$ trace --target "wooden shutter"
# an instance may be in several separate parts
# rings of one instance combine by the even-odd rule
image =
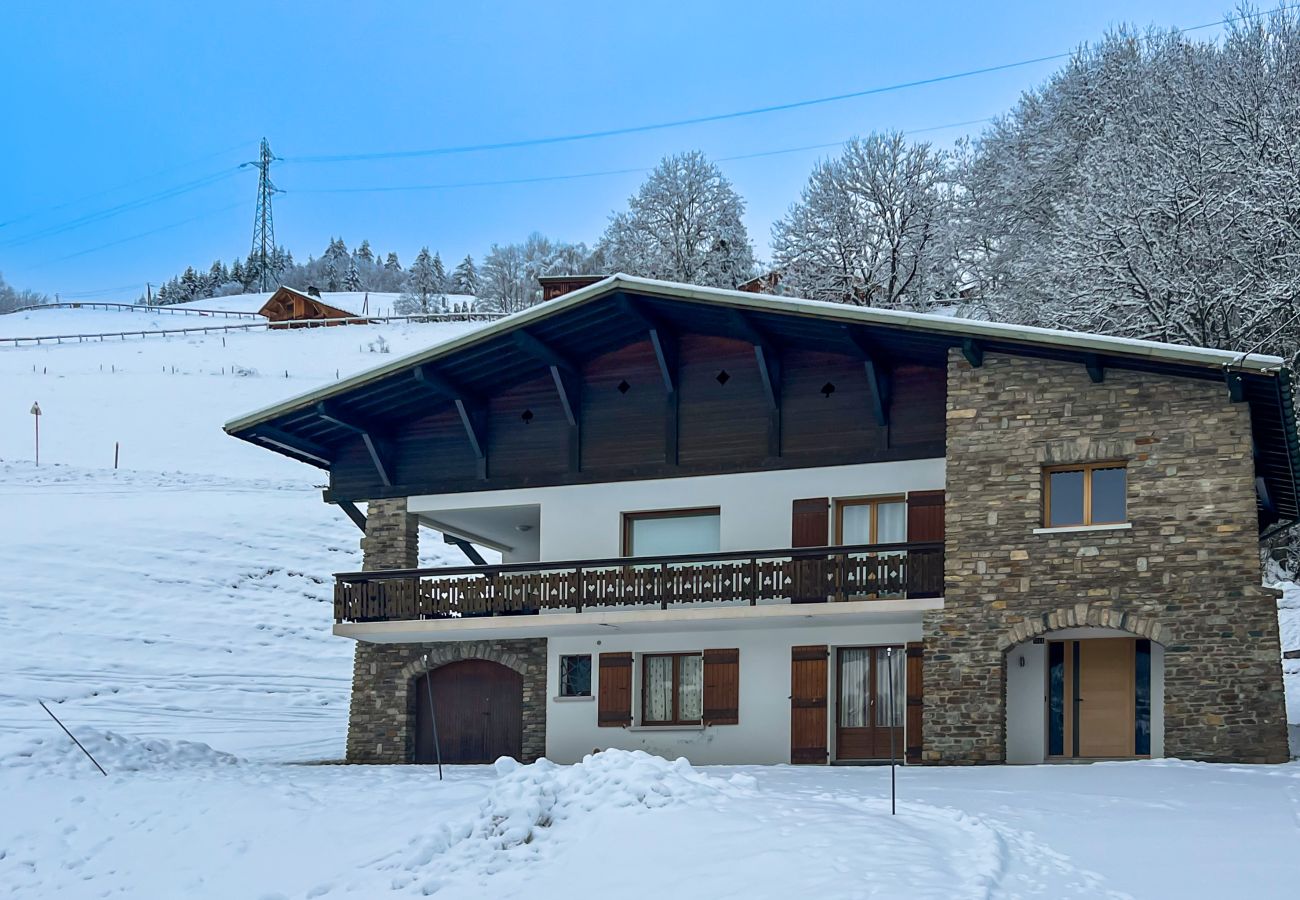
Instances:
[[[632,717],[631,703],[632,681],[632,653],[603,653],[599,655],[598,686],[598,727],[620,727],[630,725]]]
[[[944,541],[944,511],[945,493],[941,490],[910,492],[907,496],[908,515],[907,528],[907,541],[912,542]]]
[[[906,761],[911,764],[918,764],[922,762],[923,737],[923,660],[924,656],[923,643],[915,642],[906,644],[906,727],[905,750]]]
[[[827,746],[828,720],[827,714],[828,646],[796,646],[792,648],[791,687],[791,762],[797,764],[825,764],[828,760]]]
[[[738,725],[739,675],[739,649],[705,649],[703,653],[703,722],[707,725]]]
[[[829,545],[829,516],[830,502],[829,498],[812,498],[793,501],[792,516],[792,547],[817,547]]]

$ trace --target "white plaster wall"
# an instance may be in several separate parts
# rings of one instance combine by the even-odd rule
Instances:
[[[594,750],[610,748],[638,749],[669,758],[684,756],[695,764],[789,764],[790,742],[791,647],[799,645],[828,644],[832,652],[828,664],[828,746],[834,754],[835,690],[835,647],[901,644],[922,639],[920,616],[914,622],[905,624],[766,628],[731,632],[679,632],[650,635],[621,635],[614,633],[600,637],[551,637],[548,641],[547,757],[558,763],[573,763]],[[738,724],[681,729],[597,726],[598,655],[603,652],[633,652],[633,679],[633,722],[640,721],[641,662],[638,655],[647,652],[683,652],[723,648],[739,648],[740,683]],[[558,699],[559,655],[592,654],[593,698]]]
[[[1047,745],[1047,645],[1027,642],[1008,650],[1007,657],[1006,755],[1008,764],[1037,764],[1045,761]],[[1151,647],[1151,699],[1152,759],[1164,756],[1164,719],[1163,646],[1153,641]],[[1098,627],[1081,627],[1056,631],[1047,636],[1047,640],[1067,640],[1112,637],[1134,637],[1126,632]],[[1025,666],[1021,667],[1018,660],[1024,656]]]
[[[540,559],[546,561],[616,557],[621,555],[622,512],[717,506],[721,509],[721,549],[725,551],[785,548],[791,543],[791,504],[794,499],[817,497],[848,497],[900,494],[908,491],[944,489],[945,460],[934,459],[594,484],[418,496],[409,498],[409,510],[435,517],[438,510],[538,504],[541,508]]]

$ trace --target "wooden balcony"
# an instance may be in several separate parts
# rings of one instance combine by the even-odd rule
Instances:
[[[851,600],[933,598],[941,596],[943,584],[943,546],[941,542],[845,546],[648,557],[378,571],[336,574],[334,605],[335,623],[396,621],[538,614],[545,611],[581,612],[592,608],[676,608],[694,605],[760,605],[833,602]]]

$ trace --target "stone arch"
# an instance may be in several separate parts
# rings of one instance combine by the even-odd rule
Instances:
[[[492,643],[484,642],[456,642],[436,645],[428,648],[419,656],[401,668],[400,677],[403,682],[409,682],[427,672],[452,662],[473,659],[479,659],[498,663],[526,677],[530,674],[529,667],[519,656]]]
[[[1164,644],[1171,640],[1168,626],[1152,616],[1138,614],[1113,607],[1084,603],[1074,605],[1027,616],[1021,621],[999,635],[997,643],[998,650],[1004,653],[1020,643],[1053,631],[1076,627],[1091,626],[1117,629]]]
[[[545,637],[508,640],[447,642],[427,645],[407,645],[416,653],[399,667],[395,667],[395,682],[392,686],[393,707],[400,717],[396,731],[405,761],[414,759],[416,712],[416,680],[426,673],[451,663],[468,660],[484,660],[499,664],[519,674],[523,683],[523,711],[522,762],[531,762],[544,755],[545,749],[547,654]]]

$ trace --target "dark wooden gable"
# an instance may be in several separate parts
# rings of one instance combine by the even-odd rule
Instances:
[[[508,323],[449,342],[227,425],[229,433],[330,471],[330,500],[363,500],[405,495],[943,457],[948,353],[958,350],[973,367],[989,352],[1076,362],[1101,381],[1110,367],[1222,382],[1231,401],[1250,404],[1262,522],[1300,519],[1300,447],[1288,372],[1229,368],[1140,347],[1079,335],[1021,332],[992,325],[797,303],[614,277],[604,286],[527,311]]]
[[[870,368],[859,345],[841,328],[819,331],[801,322],[784,331],[752,319],[698,315],[686,306],[625,304],[585,311],[586,328],[537,328],[502,345],[493,359],[420,367],[420,373],[395,376],[389,403],[355,404],[339,414],[340,421],[372,423],[389,455],[389,485],[383,482],[366,437],[356,431],[329,439],[331,494],[338,499],[368,499],[402,493],[438,493],[827,465],[943,456],[946,373],[941,352],[922,362],[896,363],[883,342],[873,347]],[[889,391],[882,405],[877,390]]]

